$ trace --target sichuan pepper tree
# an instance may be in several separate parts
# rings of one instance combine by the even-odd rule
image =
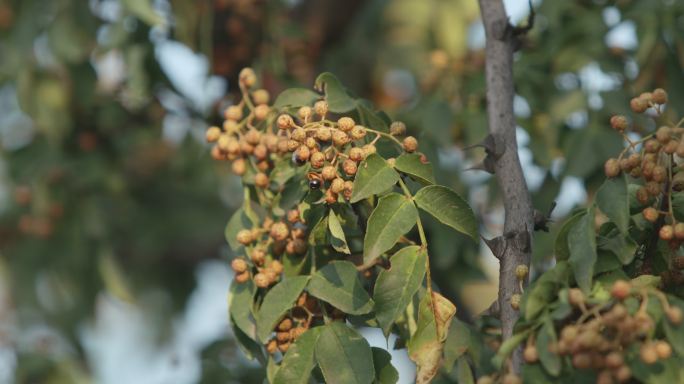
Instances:
[[[253,69],[245,68],[238,77],[243,100],[226,109],[223,127],[209,127],[206,140],[215,143],[210,152],[215,160],[231,162],[232,171],[243,178],[244,203],[227,224],[226,237],[236,256],[230,264],[236,276],[231,287],[230,318],[239,342],[249,356],[257,358],[268,367],[268,379],[276,383],[307,382],[315,366],[326,382],[394,382],[398,378],[387,351],[370,346],[350,324],[380,328],[386,336],[396,333],[417,366],[417,382],[429,382],[438,371],[448,328],[457,308],[431,286],[428,244],[418,210],[478,241],[478,225],[468,204],[451,189],[435,184],[429,160],[420,152],[417,139],[406,135],[406,126],[373,109],[368,102],[351,97],[330,72],[318,76],[314,90],[292,88],[283,92],[269,106],[270,96],[264,89],[256,89],[257,79]]]

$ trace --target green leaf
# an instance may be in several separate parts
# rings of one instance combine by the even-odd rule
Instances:
[[[368,219],[367,230],[364,241],[364,264],[370,264],[383,253],[390,249],[394,246],[401,236],[408,232],[416,223],[418,218],[418,213],[413,201],[403,196],[396,193],[392,193],[382,197]]]
[[[551,269],[542,274],[527,290],[523,298],[523,307],[526,320],[534,320],[543,310],[548,308],[550,303],[556,298],[560,286],[568,283],[569,273],[568,263],[564,261],[560,261]]]
[[[239,209],[235,211],[233,215],[229,220],[226,226],[225,233],[225,237],[232,251],[235,252],[243,246],[238,242],[236,238],[239,231],[246,228],[251,228],[252,224],[251,222],[245,214],[243,208],[239,208]]]
[[[400,178],[399,174],[387,164],[383,158],[376,154],[371,154],[360,164],[354,181],[353,190],[350,202],[354,203],[387,190],[396,184]]]
[[[553,345],[558,341],[552,320],[547,316],[544,320],[544,324],[537,335],[536,346],[538,353],[540,362],[549,374],[555,377],[559,375],[562,367],[561,364],[561,360],[558,354],[549,351],[549,346]]]
[[[234,320],[229,322],[234,335],[239,347],[243,352],[247,358],[251,360],[256,359],[262,364],[266,362],[266,358],[264,355],[262,346],[254,340],[245,334],[241,329],[237,327]]]
[[[593,206],[588,209],[586,214],[580,219],[569,229],[567,241],[570,252],[569,262],[573,270],[575,278],[579,287],[587,294],[591,289],[594,267],[597,258],[594,213]]]
[[[339,252],[347,254],[351,253],[347,244],[346,238],[342,227],[340,223],[339,219],[334,211],[330,210],[328,218],[328,226],[330,231],[331,237],[331,244],[334,249]]]
[[[457,362],[456,370],[457,374],[457,379],[459,384],[475,384],[472,371],[468,363],[466,358],[460,358]]]
[[[353,98],[349,96],[345,89],[334,75],[328,72],[324,72],[317,77],[314,85],[316,89],[324,91],[329,111],[335,113],[342,113],[350,111],[356,108],[357,104]]]
[[[257,316],[257,336],[260,341],[264,343],[267,341],[275,326],[281,318],[293,305],[307,284],[309,280],[308,276],[289,277],[277,284],[266,294]]]
[[[570,252],[568,244],[568,235],[570,230],[575,224],[579,220],[587,213],[583,211],[574,215],[567,220],[565,222],[561,228],[556,238],[554,248],[556,259],[560,261],[564,260],[568,260],[570,256]]]
[[[391,363],[391,354],[382,348],[372,347],[373,362],[375,371],[375,383],[380,384],[395,384],[399,378],[398,372],[395,367]]]
[[[245,334],[252,339],[256,339],[256,321],[253,312],[253,301],[255,289],[254,282],[250,279],[243,283],[237,283],[234,279],[230,287],[228,301],[230,315],[236,326],[242,330]]]
[[[444,367],[447,372],[451,371],[455,363],[468,349],[470,345],[470,330],[466,324],[457,318],[454,318],[449,328],[444,349]]]
[[[419,307],[416,332],[412,336],[408,342],[408,348],[409,358],[417,364],[416,380],[416,384],[429,383],[436,374],[440,364],[445,341],[447,337],[447,331],[450,325],[452,319],[456,312],[456,307],[447,299],[435,292],[431,294],[426,294],[421,301]]]
[[[359,278],[359,273],[355,266],[351,262],[345,261],[333,261],[312,275],[311,280],[307,289],[310,294],[329,303],[335,307],[349,314],[358,315],[369,313],[373,307],[373,302],[364,288],[363,284]]]
[[[508,339],[502,343],[497,353],[492,360],[492,364],[498,369],[500,369],[504,362],[517,346],[523,342],[528,336],[529,332],[523,332],[519,333],[515,333]]]
[[[407,174],[415,180],[427,185],[436,183],[435,182],[432,165],[431,163],[422,163],[420,155],[413,153],[415,154],[403,154],[396,158],[394,167],[401,172]]]
[[[151,0],[122,0],[121,3],[126,11],[131,13],[145,23],[151,26],[163,25],[165,23],[165,19],[155,10]]]
[[[315,347],[315,356],[327,384],[361,384],[372,383],[375,377],[372,351],[368,343],[361,335],[341,322],[333,322],[323,327]]]
[[[622,234],[627,234],[630,216],[629,207],[629,198],[627,185],[624,174],[619,177],[611,178],[606,179],[602,186],[598,190],[596,198],[596,202],[599,208],[609,219],[615,223]]]
[[[680,356],[684,356],[684,324],[674,324],[666,318],[662,321],[663,327],[668,340],[674,349]],[[667,296],[669,302],[672,307],[677,307],[684,312],[684,302],[670,295]]]
[[[322,327],[315,327],[308,330],[304,333],[292,344],[283,358],[280,367],[273,380],[272,384],[308,384],[311,376],[311,372],[316,364],[314,352]]]
[[[404,311],[415,293],[419,288],[426,272],[426,266],[427,252],[418,246],[410,246],[402,249],[392,256],[390,269],[382,270],[378,275],[374,289],[375,313],[377,321],[385,336],[389,335],[392,325]]]
[[[420,189],[414,198],[415,201],[418,206],[441,222],[464,234],[468,235],[474,240],[479,243],[478,224],[473,212],[468,203],[455,192],[447,187],[438,185],[432,185]]]
[[[280,109],[284,107],[293,107],[297,108],[303,106],[310,106],[320,99],[321,95],[309,89],[303,88],[290,88],[279,94],[274,103],[273,108]]]

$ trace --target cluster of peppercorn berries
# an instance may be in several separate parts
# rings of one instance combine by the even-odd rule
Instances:
[[[672,193],[682,190],[682,179],[684,175],[677,166],[676,159],[684,157],[684,128],[670,123],[659,127],[655,132],[635,142],[629,139],[625,134],[630,125],[626,116],[616,115],[611,118],[610,123],[611,127],[622,134],[628,145],[618,158],[611,158],[604,164],[604,170],[607,177],[617,177],[622,171],[637,179],[643,179],[643,185],[636,190],[636,200],[643,206],[642,215],[645,220],[655,224],[660,239],[667,241],[672,249],[677,249],[684,241],[684,223],[676,221],[672,208]],[[646,92],[631,100],[630,107],[634,113],[644,113],[652,109],[656,116],[660,116],[668,99],[667,92],[662,89],[657,89],[652,92]],[[677,267],[676,268],[664,274],[665,282],[682,283],[684,279]]]
[[[324,311],[329,317],[333,321],[337,320],[344,321],[345,317],[344,313],[326,303],[321,304],[317,299],[303,292],[299,297],[294,305],[275,327],[273,336],[265,345],[267,352],[272,355],[279,351],[284,354],[296,339],[313,326],[323,322],[323,317]]]
[[[325,203],[332,204],[337,203],[341,194],[348,201],[352,195],[354,178],[362,161],[369,155],[376,152],[375,143],[381,138],[381,134],[356,123],[353,118],[347,116],[341,117],[336,121],[328,120],[328,103],[324,100],[319,100],[312,107],[302,106],[297,113],[297,120],[288,114],[282,114],[277,119],[277,127],[285,133],[288,139],[286,143],[287,150],[291,152],[293,161],[299,166],[309,164],[311,170],[308,174],[309,188],[323,191]],[[414,137],[406,136],[400,144],[405,151],[411,153],[416,151],[418,143]],[[403,136],[407,130],[402,122],[394,122],[390,128],[390,136]],[[376,132],[375,138],[369,141],[366,137],[369,132]]]
[[[549,346],[549,352],[570,357],[573,367],[580,370],[591,369],[598,372],[597,384],[625,383],[631,379],[632,373],[625,361],[625,355],[632,345],[639,345],[639,358],[646,364],[653,364],[659,360],[668,359],[672,354],[672,346],[665,340],[652,340],[651,336],[656,326],[655,321],[646,311],[648,293],[645,291],[637,292],[628,281],[618,280],[611,287],[612,300],[606,304],[590,304],[580,289],[575,288],[568,290],[568,301],[574,307],[580,310],[582,314],[576,322],[565,324],[561,330],[558,342]],[[681,309],[669,305],[664,295],[660,297],[666,320],[675,325],[681,324],[684,317]],[[527,363],[534,363],[538,361],[540,352],[533,343],[529,342],[522,353]],[[640,300],[639,310],[632,314],[623,302],[632,296]]]
[[[260,227],[239,230],[236,236],[236,240],[245,247],[249,260],[242,258],[235,258],[231,263],[231,267],[236,274],[235,281],[242,284],[252,278],[256,286],[260,288],[266,288],[278,282],[283,272],[284,267],[279,259],[285,253],[295,256],[300,256],[305,254],[308,248],[306,240],[306,227],[297,208],[287,212],[286,220],[276,221],[269,217],[264,220]]]
[[[264,89],[252,90],[257,80],[255,73],[251,68],[245,68],[240,72],[239,83],[243,98],[238,104],[230,106],[225,110],[223,127],[213,126],[206,131],[206,140],[211,143],[215,143],[211,151],[212,157],[217,160],[226,160],[232,163],[232,170],[236,175],[243,176],[252,168],[254,177],[250,180],[256,187],[265,189],[270,186],[269,175],[274,166],[274,162],[286,152],[279,143],[283,140],[272,132],[271,125],[274,118],[272,108],[268,105],[270,98],[269,92]]]

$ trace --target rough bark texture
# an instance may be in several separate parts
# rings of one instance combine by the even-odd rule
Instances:
[[[519,159],[516,137],[516,126],[513,108],[514,89],[513,84],[513,54],[517,43],[513,28],[509,23],[502,0],[479,0],[482,17],[486,33],[486,68],[488,128],[496,143],[495,174],[503,196],[505,212],[504,234],[502,238],[505,244],[500,255],[496,255],[500,261],[500,272],[498,297],[503,338],[507,339],[512,335],[513,327],[520,314],[509,305],[512,294],[519,293],[519,284],[515,274],[516,265],[529,265],[531,252],[530,246],[533,229],[533,208]],[[521,351],[517,350],[513,356],[513,369],[518,373],[522,360]]]

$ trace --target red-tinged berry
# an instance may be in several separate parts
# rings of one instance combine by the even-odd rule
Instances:
[[[631,284],[624,280],[618,280],[613,283],[611,289],[611,293],[612,297],[619,300],[623,300],[627,298],[630,294],[631,290]]]
[[[249,280],[250,276],[249,272],[245,271],[245,272],[240,273],[235,276],[235,281],[240,284],[245,283]]]
[[[606,177],[610,178],[618,176],[620,173],[620,167],[617,159],[612,159],[612,158],[608,160],[607,160],[604,166],[604,170]]]
[[[674,229],[672,225],[664,225],[660,228],[659,235],[660,239],[666,241],[672,240],[674,237]]]
[[[613,129],[617,131],[622,132],[628,128],[628,121],[626,117],[621,115],[613,115],[610,120],[610,124]]]

